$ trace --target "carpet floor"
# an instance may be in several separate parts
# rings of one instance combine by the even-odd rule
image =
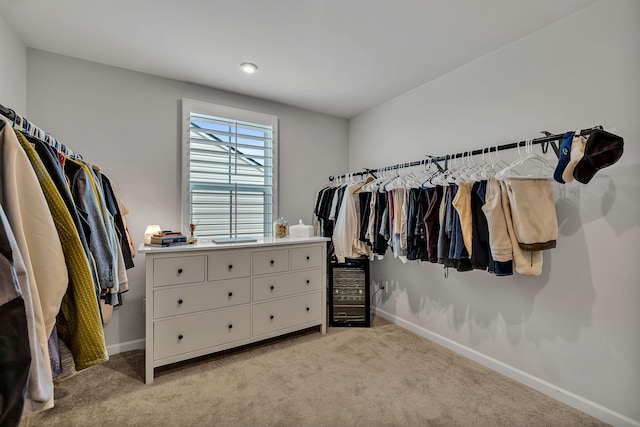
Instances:
[[[138,350],[116,355],[106,362],[55,382],[56,405],[53,409],[24,418],[21,426],[316,426],[605,426],[598,420],[386,321],[376,317],[371,328],[330,328],[328,334],[323,336],[315,328],[264,342],[159,368],[153,385],[144,385],[144,351]]]

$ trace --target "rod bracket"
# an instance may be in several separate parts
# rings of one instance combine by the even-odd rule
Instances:
[[[550,141],[542,143],[541,144],[543,154],[547,154],[549,145],[551,146],[555,153],[557,158],[558,158],[559,160],[560,156],[559,146],[558,146],[556,141],[554,140],[555,141]],[[554,135],[553,134],[545,130],[544,130],[540,132],[542,133],[548,137],[552,135]]]

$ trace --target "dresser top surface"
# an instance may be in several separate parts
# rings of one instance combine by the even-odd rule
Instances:
[[[145,253],[189,252],[191,251],[236,249],[241,248],[253,248],[258,249],[264,247],[318,243],[329,241],[328,237],[312,236],[314,237],[296,238],[289,237],[281,238],[260,238],[252,242],[238,242],[217,244],[212,242],[208,239],[205,241],[199,241],[195,244],[191,244],[167,247],[149,246],[143,243],[139,245],[138,252]]]

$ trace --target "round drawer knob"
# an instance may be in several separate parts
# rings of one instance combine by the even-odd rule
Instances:
[[[231,325],[230,323],[228,326],[228,329],[232,329],[233,327],[232,323]]]
[[[180,268],[177,270],[178,274],[182,274],[183,272],[183,270],[184,269]]]
[[[306,256],[306,260],[309,261],[310,260],[310,256]]]
[[[306,310],[307,312],[310,311],[310,307],[306,307]]]
[[[178,340],[182,340],[183,339],[183,335],[181,334],[178,335]]]
[[[228,267],[229,271],[230,270],[234,267],[233,266],[231,263]]]
[[[271,285],[270,288],[271,292],[272,291],[275,289],[275,285]]]
[[[229,292],[228,295],[228,297],[232,297],[233,296],[233,292]]]
[[[179,299],[178,302],[179,305],[183,304],[183,299]]]
[[[306,284],[309,284],[310,282],[311,281],[307,279],[306,282]]]
[[[273,320],[274,319],[274,315],[270,315],[270,319]]]
[[[275,260],[271,260],[270,263],[272,265],[276,264],[275,263]]]

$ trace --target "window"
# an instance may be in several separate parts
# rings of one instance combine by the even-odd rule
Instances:
[[[234,237],[268,237],[272,235],[272,224],[277,208],[277,149],[277,117],[185,99],[182,103],[183,164],[182,183],[183,222],[196,224],[196,234],[199,238]]]

